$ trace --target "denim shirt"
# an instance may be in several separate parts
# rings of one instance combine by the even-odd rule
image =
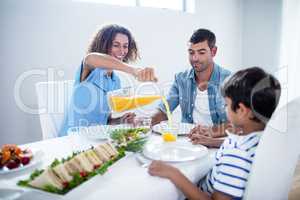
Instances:
[[[68,129],[75,126],[89,126],[95,124],[107,124],[110,113],[110,109],[108,105],[107,98],[107,92],[113,90],[120,89],[120,80],[118,76],[113,72],[111,76],[108,76],[106,70],[101,68],[96,68],[92,70],[88,76],[84,81],[80,81],[81,74],[83,69],[83,65],[82,63],[76,74],[74,86],[72,96],[70,100],[70,103],[65,113],[59,136],[67,135]]]
[[[197,84],[195,78],[195,72],[193,68],[182,72],[175,75],[175,79],[170,89],[167,99],[171,112],[175,110],[178,105],[180,105],[182,115],[180,120],[185,123],[193,123],[193,113],[196,95]],[[220,67],[216,64],[214,64],[213,72],[210,79],[208,83],[208,87],[209,109],[212,121],[214,125],[220,124],[226,122],[227,118],[225,110],[225,102],[222,96],[220,91],[220,87],[223,83],[224,79],[230,75],[230,71]],[[165,107],[162,102],[158,105],[160,110],[165,113]]]

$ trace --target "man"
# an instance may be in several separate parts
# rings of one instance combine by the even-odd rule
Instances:
[[[218,147],[224,141],[218,138],[226,135],[224,132],[227,125],[227,119],[225,111],[225,105],[224,100],[220,93],[220,87],[226,77],[230,75],[230,72],[216,64],[213,59],[217,52],[216,38],[214,33],[206,29],[199,29],[194,32],[189,41],[188,54],[189,52],[189,59],[192,69],[181,72],[175,75],[175,79],[170,89],[167,99],[171,111],[172,113],[179,104],[182,112],[182,122],[199,124],[198,126],[191,130],[189,136],[194,143],[198,144],[202,144],[213,147]],[[159,106],[159,110],[152,117],[152,126],[162,121],[167,120],[167,117],[164,105],[162,103]]]

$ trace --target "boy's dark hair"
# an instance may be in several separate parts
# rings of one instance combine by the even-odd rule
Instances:
[[[116,35],[119,33],[126,35],[128,38],[129,43],[128,46],[128,52],[124,59],[124,63],[129,61],[133,62],[137,60],[139,56],[137,45],[135,40],[130,31],[126,28],[122,26],[115,24],[111,24],[103,27],[94,35],[88,47],[88,49],[87,53],[97,52],[100,53],[108,54],[112,46],[113,41]]]
[[[195,31],[194,32],[189,41],[190,43],[195,44],[201,42],[207,41],[208,45],[210,48],[211,50],[214,46],[215,47],[216,42],[216,38],[214,33],[207,29],[199,29]]]
[[[279,81],[272,75],[267,73],[262,69],[258,67],[251,67],[237,72],[226,81],[223,86],[221,90],[222,95],[231,99],[232,103],[231,109],[234,111],[239,107],[239,103],[243,103],[247,107],[251,109],[255,117],[251,119],[257,122],[266,123],[271,117],[279,101],[280,96],[281,92],[281,87]]]

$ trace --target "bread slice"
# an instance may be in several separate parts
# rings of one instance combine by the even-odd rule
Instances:
[[[95,146],[94,150],[97,155],[100,159],[101,161],[105,162],[109,160],[110,159],[110,155],[104,150],[103,151],[103,147],[102,149],[100,145],[96,147]]]
[[[108,142],[104,144],[106,145],[106,146],[111,149],[111,150],[114,155],[115,156],[119,154],[119,153],[116,149],[111,143]]]
[[[65,166],[67,165],[64,163],[62,163],[58,165],[53,168],[53,170],[58,177],[64,182],[70,182],[73,178],[66,168]]]
[[[99,166],[103,163],[100,159],[96,154],[94,150],[91,149],[84,152],[85,155],[91,163],[95,166]]]
[[[94,168],[93,164],[89,161],[85,155],[84,151],[83,153],[81,153],[75,156],[74,158],[79,164],[83,169],[86,172],[91,172],[95,169]]]
[[[63,185],[62,181],[58,178],[52,170],[53,169],[48,168],[44,170],[42,174],[41,174],[33,180],[29,182],[29,186],[30,185],[37,188],[43,189],[46,187],[44,186],[50,185],[58,189],[63,189]]]
[[[105,143],[100,145],[102,149],[104,149],[105,152],[107,152],[110,158],[114,157],[114,153],[109,146],[105,145],[107,144]]]
[[[79,172],[79,173],[84,171],[83,167],[82,167],[78,161],[73,158],[71,159],[63,164],[65,164],[65,167],[69,173],[73,175],[74,174],[78,172]]]

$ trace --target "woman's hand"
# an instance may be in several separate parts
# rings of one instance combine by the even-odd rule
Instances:
[[[148,169],[149,174],[153,176],[157,176],[165,178],[171,178],[171,176],[176,174],[177,170],[176,168],[161,161],[153,161],[150,165]]]
[[[120,118],[120,123],[125,123],[130,124],[134,123],[134,121],[136,114],[134,113],[126,113],[121,117]]]
[[[134,71],[134,76],[138,79],[136,80],[144,82],[148,81],[157,82],[157,79],[154,73],[154,69],[153,68],[149,68],[148,67],[144,68],[136,68]]]

